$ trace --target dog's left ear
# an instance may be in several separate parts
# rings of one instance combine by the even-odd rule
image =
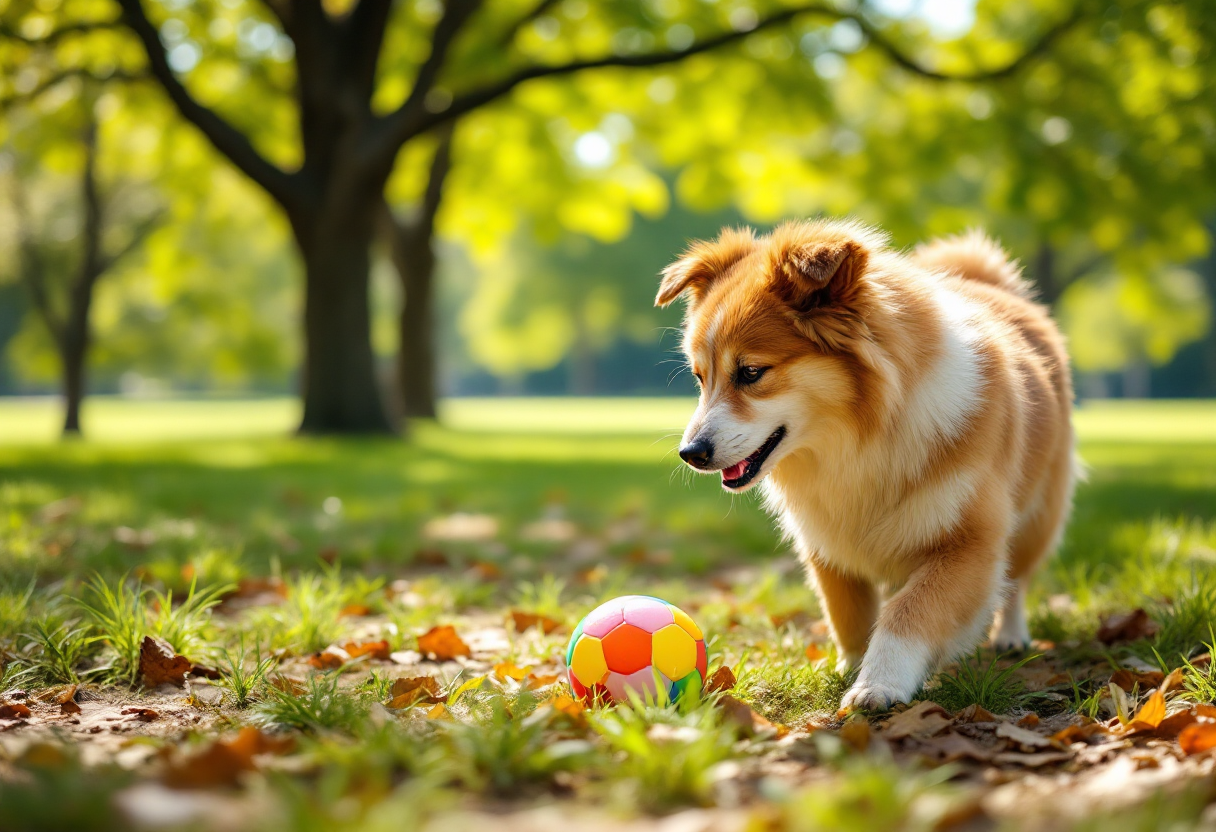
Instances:
[[[808,314],[817,309],[847,304],[855,292],[858,279],[864,271],[868,258],[867,250],[857,241],[845,239],[831,241],[793,242],[774,251],[772,266],[775,292],[793,309],[800,314]]]
[[[692,244],[682,257],[664,269],[655,302],[656,306],[665,307],[682,295],[687,299],[690,308],[696,305],[706,293],[712,284],[725,275],[733,266],[750,253],[755,244],[755,236],[749,228],[723,229],[715,241],[697,241]]]

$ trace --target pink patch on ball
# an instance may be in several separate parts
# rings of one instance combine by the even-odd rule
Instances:
[[[624,620],[650,633],[656,632],[663,627],[674,623],[674,616],[671,609],[668,605],[646,598],[639,598],[624,607]]]
[[[670,684],[666,677],[651,667],[646,667],[631,674],[610,673],[605,684],[616,703],[628,703],[630,699],[630,691],[644,701],[662,701],[670,695]]]
[[[598,607],[586,616],[583,622],[583,633],[598,638],[602,638],[615,628],[624,622],[623,599],[614,599]]]

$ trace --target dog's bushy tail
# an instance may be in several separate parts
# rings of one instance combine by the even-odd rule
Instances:
[[[965,278],[997,286],[1017,295],[1029,298],[1035,294],[1032,285],[1022,277],[1020,265],[1007,254],[998,243],[981,230],[974,229],[963,234],[935,239],[917,247],[911,256],[917,263],[927,268],[954,273]]]

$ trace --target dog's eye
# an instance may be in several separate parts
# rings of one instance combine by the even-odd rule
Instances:
[[[767,367],[745,366],[739,368],[736,378],[737,383],[741,385],[749,385],[758,381],[768,369]]]

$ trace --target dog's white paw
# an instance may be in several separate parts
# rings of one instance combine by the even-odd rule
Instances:
[[[870,711],[881,711],[889,709],[893,704],[906,700],[908,696],[895,688],[873,683],[865,683],[860,680],[845,693],[840,710],[845,711],[863,710]]]

